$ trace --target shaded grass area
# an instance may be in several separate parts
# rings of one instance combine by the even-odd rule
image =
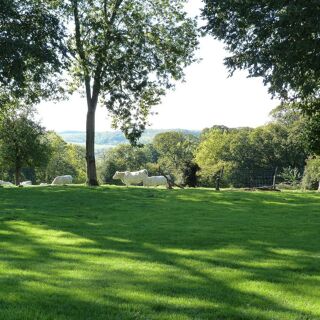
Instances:
[[[43,188],[26,188],[0,189],[0,319],[12,320],[21,319],[60,319],[248,319],[269,320],[274,319],[311,320],[320,319],[320,196],[315,193],[269,193],[228,191],[217,193],[211,190],[171,190],[113,187],[101,187],[94,189],[83,187],[47,187]]]

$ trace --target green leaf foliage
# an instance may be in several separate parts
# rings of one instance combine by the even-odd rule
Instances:
[[[174,178],[178,183],[185,183],[184,172],[188,174],[189,170],[186,168],[192,169],[193,165],[194,152],[198,144],[198,139],[194,136],[189,134],[185,134],[181,132],[172,131],[174,132],[167,132],[156,135],[153,141],[154,148],[158,152],[159,156],[158,163],[163,173],[168,174]]]
[[[307,162],[304,173],[303,177],[302,184],[305,189],[318,189],[320,192],[320,157],[318,156],[316,157],[310,157]]]
[[[302,111],[299,103],[293,103],[289,104],[283,104],[273,110],[271,114],[274,120],[284,125],[289,128],[289,143],[294,144],[300,143],[302,148],[304,148],[311,154],[320,154],[320,112],[315,112],[311,115],[306,114]]]
[[[268,85],[271,93],[282,98],[301,102],[307,111],[312,112],[319,110],[320,84],[320,4],[318,0],[301,1],[271,0],[248,0],[244,1],[232,0],[204,0],[205,4],[203,15],[207,20],[206,31],[225,43],[226,47],[230,54],[224,61],[232,73],[237,69],[247,69],[250,77],[263,77],[264,83]]]
[[[60,136],[53,132],[48,132],[47,137],[51,150],[51,154],[50,159],[46,167],[38,171],[38,179],[51,183],[56,176],[67,175],[72,175],[74,183],[84,183],[86,180],[86,172],[85,151],[84,147],[73,144],[69,144],[64,141]]]
[[[73,13],[76,31],[71,41],[71,50],[76,56],[72,67],[73,87],[76,88],[85,83],[87,99],[93,105],[98,101],[108,109],[113,119],[113,126],[122,130],[131,143],[136,144],[147,124],[147,120],[151,107],[159,103],[166,90],[173,87],[174,81],[183,79],[185,67],[195,61],[194,52],[198,45],[196,23],[194,19],[188,18],[184,10],[185,0],[170,1],[166,0],[111,0],[80,1],[72,0],[70,9]]]
[[[205,132],[201,139],[200,144],[196,152],[195,159],[201,168],[201,174],[204,181],[210,182],[218,171],[224,169],[224,182],[228,185],[233,185],[237,187],[246,185],[251,176],[253,180],[257,176],[265,175],[264,172],[271,171],[265,174],[269,176],[267,183],[271,184],[272,176],[277,167],[280,172],[283,168],[290,167],[297,168],[302,173],[305,161],[308,155],[307,149],[299,139],[294,139],[294,133],[290,127],[278,122],[273,122],[267,125],[253,129],[243,128],[227,130],[214,128]]]
[[[50,155],[50,150],[48,142],[46,138],[44,128],[41,127],[40,124],[34,121],[29,114],[21,114],[12,112],[1,118],[0,123],[0,160],[3,167],[14,171],[16,184],[18,185],[20,181],[21,173],[22,168],[29,167],[35,168],[36,167],[44,167],[48,163]]]
[[[57,9],[54,5],[54,1],[30,0],[23,1],[13,0],[0,0],[0,107],[3,107],[3,99],[10,100],[14,97],[26,99],[29,102],[39,101],[39,97],[52,97],[60,94],[61,87],[59,82],[61,81],[60,72],[65,63],[66,50],[64,45],[65,29],[62,23],[62,19]]]

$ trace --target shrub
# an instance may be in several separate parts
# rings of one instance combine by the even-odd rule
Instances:
[[[302,176],[300,173],[298,168],[287,167],[286,169],[285,167],[280,175],[280,176],[283,180],[284,184],[286,184],[290,186],[297,187],[301,181]]]
[[[314,190],[318,188],[319,188],[320,178],[320,156],[316,156],[318,157],[309,158],[305,167],[304,173],[302,181],[302,185],[304,189]]]

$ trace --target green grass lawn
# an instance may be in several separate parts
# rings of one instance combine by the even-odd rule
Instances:
[[[303,320],[320,319],[320,194],[295,192],[270,193],[226,191],[219,193],[209,190],[171,190],[113,187],[101,187],[94,189],[83,187],[46,187],[40,188],[0,188],[0,320],[73,319],[216,319]]]

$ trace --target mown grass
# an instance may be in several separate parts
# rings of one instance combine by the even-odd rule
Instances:
[[[320,319],[320,196],[315,193],[269,193],[226,191],[219,193],[209,190],[163,190],[115,187],[101,187],[94,189],[83,187],[47,187],[43,188],[24,188],[0,189],[0,319],[10,320],[63,319],[211,319],[307,320]]]

